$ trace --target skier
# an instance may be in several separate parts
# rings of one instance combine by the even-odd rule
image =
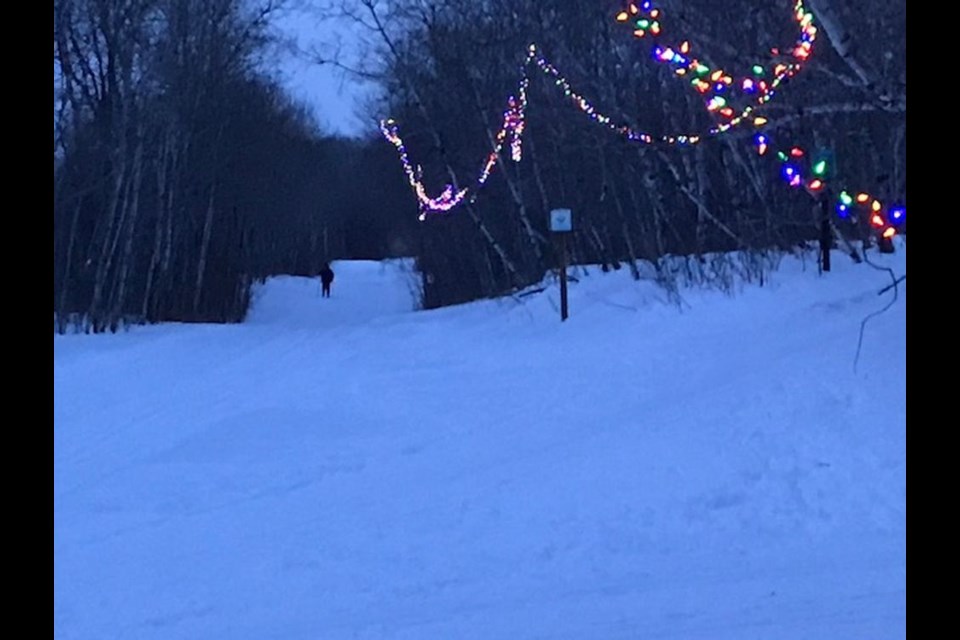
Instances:
[[[323,297],[329,298],[331,285],[334,279],[334,273],[331,269],[328,263],[324,263],[319,273],[319,276],[321,280]]]

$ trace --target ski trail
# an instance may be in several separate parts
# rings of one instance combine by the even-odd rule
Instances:
[[[737,298],[691,291],[684,312],[658,302],[658,291],[623,274],[593,275],[571,288],[571,320],[561,325],[551,304],[554,288],[519,305],[491,301],[415,314],[406,277],[395,265],[337,263],[332,299],[321,299],[316,279],[271,279],[256,300],[247,323],[237,326],[167,325],[104,336],[54,337],[55,638],[162,639],[216,638],[305,640],[475,638],[657,638],[733,640],[841,637],[898,640],[905,636],[905,318],[902,304],[876,319],[858,378],[849,366],[859,321],[883,275],[839,265],[827,280],[786,267],[764,289],[747,289]]]

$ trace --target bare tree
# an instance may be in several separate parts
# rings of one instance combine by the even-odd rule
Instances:
[[[538,281],[554,262],[549,241],[545,243],[547,211],[553,206],[571,206],[578,212],[573,251],[577,259],[616,268],[625,262],[639,278],[638,260],[658,261],[672,255],[691,256],[684,271],[694,280],[729,288],[733,273],[762,278],[769,253],[818,238],[818,226],[807,195],[776,186],[776,165],[751,153],[745,131],[687,149],[638,149],[601,128],[593,127],[538,69],[531,69],[529,116],[525,132],[526,159],[519,166],[498,157],[496,178],[489,181],[480,196],[457,213],[429,220],[418,256],[426,307],[497,294]],[[383,88],[382,110],[402,123],[408,148],[423,167],[423,179],[436,190],[446,182],[467,187],[491,147],[505,96],[515,89],[527,45],[534,41],[579,89],[614,118],[655,134],[707,130],[711,124],[698,97],[665,66],[650,63],[650,45],[634,39],[612,20],[611,8],[601,3],[572,3],[559,0],[342,0],[336,3],[337,14],[352,18],[373,36],[361,69],[334,58],[320,60],[377,80]],[[828,0],[818,0],[823,37],[810,67],[788,83],[769,107],[775,134],[790,143],[834,148],[843,160],[844,177],[890,197],[905,197],[904,115],[905,111],[904,38],[898,33],[904,5],[896,0],[870,0],[871,10],[855,12]],[[791,5],[758,6],[745,0],[722,4],[668,0],[661,3],[673,29],[684,33],[711,67],[738,68],[765,59],[771,48],[792,42]],[[841,238],[865,237],[863,227],[840,226]],[[883,35],[864,43],[845,35],[863,32]],[[743,258],[718,258],[713,254],[736,250]]]

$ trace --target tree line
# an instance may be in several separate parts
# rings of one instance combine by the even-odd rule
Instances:
[[[361,141],[324,135],[306,106],[292,102],[270,73],[271,20],[279,5],[271,1],[218,0],[54,0],[55,105],[54,156],[54,306],[57,331],[78,326],[93,332],[113,330],[125,323],[168,321],[238,322],[248,311],[252,283],[278,273],[314,275],[324,261],[339,257],[376,258],[404,250],[402,219],[383,216],[381,194],[369,184],[390,184],[389,172],[382,170],[390,151]]]
[[[451,215],[434,216],[424,227],[417,254],[427,308],[501,294],[538,281],[557,264],[557,252],[546,227],[550,208],[574,209],[573,261],[629,269],[639,279],[643,262],[651,266],[664,285],[675,286],[678,278],[729,287],[735,274],[761,277],[782,252],[819,237],[820,209],[806,192],[785,188],[778,163],[755,153],[750,126],[686,149],[666,149],[634,144],[590,122],[536,69],[531,75],[523,162],[509,163],[509,149],[480,196]],[[378,78],[384,90],[380,110],[400,122],[407,146],[436,194],[445,183],[471,184],[501,122],[506,97],[514,92],[528,44],[535,43],[580,92],[612,117],[654,134],[705,130],[712,124],[700,97],[667,66],[652,60],[650,43],[632,38],[632,29],[613,20],[625,2],[547,0],[351,0],[339,6],[368,30],[376,53],[359,73]],[[763,130],[782,143],[835,150],[838,179],[888,201],[906,198],[905,136],[905,3],[901,0],[807,0],[820,26],[815,54],[804,70],[784,84],[765,112],[771,124]],[[744,70],[769,60],[771,48],[790,46],[798,37],[792,2],[662,0],[663,23],[672,41],[689,40],[710,67]],[[866,218],[853,224],[835,221],[837,240],[871,240]]]
[[[417,205],[391,145],[374,133],[357,139],[325,135],[306,106],[289,99],[271,72],[272,21],[279,7],[277,0],[54,0],[54,308],[57,329],[113,330],[127,322],[243,321],[255,283],[275,274],[315,275],[323,261],[342,258],[415,257],[425,308],[509,293],[539,281],[557,266],[557,253],[546,226],[551,208],[573,208],[577,227],[568,245],[574,261],[628,269],[638,278],[651,271],[662,285],[674,288],[680,279],[724,287],[738,277],[762,277],[782,252],[819,237],[818,208],[807,194],[783,187],[777,163],[758,156],[750,146],[751,131],[735,131],[694,147],[672,150],[633,144],[587,121],[544,77],[532,71],[522,163],[509,162],[509,148],[478,198],[449,214],[417,222]],[[621,1],[519,0],[336,0],[337,9],[367,31],[368,50],[352,70],[380,88],[366,119],[390,116],[399,121],[408,147],[434,193],[451,180],[465,186],[475,178],[501,120],[505,97],[514,92],[527,47],[533,41],[579,90],[611,115],[651,134],[704,130],[711,122],[699,97],[650,56],[649,48],[613,19]],[[807,0],[821,27],[814,58],[767,107],[769,133],[779,141],[835,150],[841,180],[887,201],[906,198],[905,3],[901,0]],[[712,67],[736,69],[769,59],[769,50],[795,40],[790,2],[662,0],[665,27],[695,44]],[[836,226],[837,239],[869,239],[863,222]]]

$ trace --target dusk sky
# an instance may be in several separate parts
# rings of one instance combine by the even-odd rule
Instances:
[[[366,122],[357,116],[357,103],[370,93],[370,85],[356,80],[340,70],[328,65],[320,65],[291,53],[283,56],[279,71],[285,85],[293,96],[312,107],[321,125],[327,132],[351,136],[361,135],[365,130],[372,131],[376,125],[375,121]],[[278,27],[295,42],[301,51],[308,51],[314,48],[327,48],[339,43],[346,61],[357,57],[359,36],[354,25],[346,20],[320,20],[316,14],[304,9],[294,9],[285,14],[278,22]]]

